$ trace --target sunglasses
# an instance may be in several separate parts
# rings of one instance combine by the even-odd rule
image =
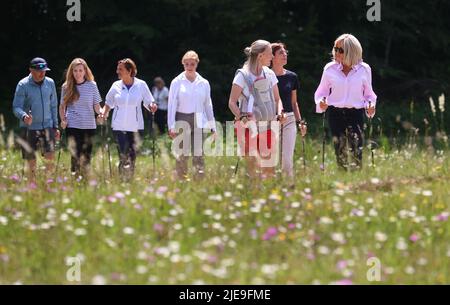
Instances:
[[[344,49],[339,47],[334,47],[334,51],[337,53],[344,54]]]
[[[37,64],[31,65],[31,68],[35,69],[42,70],[48,67],[47,66],[47,65],[43,63],[39,64]]]

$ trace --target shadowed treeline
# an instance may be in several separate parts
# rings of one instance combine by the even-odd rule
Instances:
[[[135,59],[138,65],[138,76],[150,83],[154,76],[161,75],[168,82],[182,70],[180,62],[182,54],[189,49],[194,49],[200,54],[199,72],[211,82],[216,118],[223,120],[232,118],[227,106],[228,96],[234,71],[244,62],[243,49],[253,41],[259,38],[275,41],[281,40],[287,43],[290,53],[288,68],[298,73],[301,81],[300,101],[303,112],[307,115],[314,111],[312,97],[320,78],[323,66],[331,59],[329,54],[334,39],[343,32],[351,32],[359,38],[364,48],[364,58],[373,68],[374,87],[385,112],[389,113],[390,105],[395,104],[400,112],[409,113],[408,103],[414,98],[418,110],[428,108],[428,96],[447,93],[450,76],[450,21],[446,13],[450,10],[450,1],[400,1],[396,0],[382,1],[381,22],[370,23],[366,18],[368,7],[365,0],[315,1],[304,0],[266,1],[207,0],[101,1],[81,1],[81,22],[68,22],[66,18],[66,1],[42,0],[38,1],[18,0],[3,3],[5,24],[9,26],[0,33],[0,39],[5,60],[3,65],[4,75],[0,83],[1,113],[5,113],[7,125],[13,127],[16,122],[12,116],[11,105],[15,87],[18,81],[27,74],[27,64],[32,57],[41,56],[47,59],[52,70],[48,75],[55,80],[59,88],[63,81],[63,71],[74,57],[82,57],[87,60],[95,75],[103,97],[116,77],[115,68],[118,58],[129,57]],[[398,107],[399,102],[405,102],[403,109]]]

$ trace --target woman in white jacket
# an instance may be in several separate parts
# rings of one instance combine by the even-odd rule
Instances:
[[[115,82],[110,89],[106,97],[106,101],[102,117],[107,118],[109,113],[110,109],[114,109],[112,120],[112,128],[117,144],[120,157],[119,168],[119,172],[122,178],[130,179],[134,173],[135,162],[136,158],[136,137],[138,137],[138,133],[140,122],[143,122],[142,113],[140,109],[143,101],[145,107],[152,112],[156,112],[157,108],[149,88],[145,81],[136,78],[137,70],[135,63],[130,59],[126,58],[118,62],[117,73],[120,80]]]
[[[188,157],[192,155],[196,178],[200,178],[204,176],[203,129],[205,128],[210,130],[215,134],[215,122],[211,98],[211,91],[209,82],[196,72],[200,60],[196,51],[188,51],[182,58],[182,62],[185,71],[178,75],[171,83],[169,92],[168,109],[168,120],[169,136],[173,139],[178,137],[177,131],[183,129],[181,145],[174,147],[174,152],[177,158],[176,163],[176,170],[179,178],[185,178],[187,174],[187,165]]]

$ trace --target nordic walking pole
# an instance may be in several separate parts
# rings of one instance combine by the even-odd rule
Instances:
[[[238,153],[238,159],[235,167],[234,176],[235,178],[237,175],[238,171],[241,157],[239,156],[239,152]],[[239,139],[238,141],[238,146],[239,146]],[[239,151],[239,147],[238,147],[238,151]],[[238,134],[237,135],[238,137]]]
[[[238,159],[235,167],[234,176],[235,178],[237,175],[241,158],[238,152]],[[239,135],[237,127],[236,128],[236,134],[238,142],[238,147],[239,145]],[[238,124],[237,122],[241,122],[243,121],[236,118],[235,121],[236,126],[239,126],[240,123]],[[247,114],[244,114],[243,119],[244,117],[246,122],[247,122],[248,116]],[[244,145],[245,147],[245,142]],[[239,146],[238,149],[239,151]]]
[[[238,155],[238,160],[236,166],[235,167],[234,176],[236,176],[237,175],[240,161],[240,157]]]
[[[325,121],[326,111],[324,111],[322,117],[322,122],[323,134],[322,151],[322,165],[321,170],[324,171],[325,171],[325,150],[326,138]]]
[[[306,157],[305,142],[305,138],[306,137],[302,136],[302,146],[303,162],[303,166],[305,170],[306,168]]]
[[[283,174],[283,143],[283,139],[284,127],[282,123],[280,121],[280,160],[281,170],[281,174]]]
[[[156,166],[155,165],[155,132],[153,126],[153,125],[155,121],[155,112],[151,112],[152,117],[151,121],[151,125],[152,141],[152,159],[153,171],[153,175],[155,175]]]
[[[105,164],[104,160],[105,150],[104,127],[104,123],[105,125],[104,121],[100,126],[101,135],[102,141],[101,151],[102,159],[102,165],[103,179],[105,182],[105,175],[106,177],[105,168]]]
[[[107,137],[106,142],[107,151],[108,155],[108,161],[109,167],[110,179],[112,179],[112,170],[111,157],[109,141],[110,143],[110,137]],[[106,133],[108,133],[108,128],[107,130],[108,125],[108,121],[106,117],[105,122]]]
[[[55,178],[57,178],[58,174],[59,167],[61,154],[62,146],[65,130],[64,128],[60,136],[59,143],[58,154],[56,168],[55,174]]]
[[[24,179],[25,174],[26,160],[23,161],[22,174],[22,179]],[[26,128],[26,132],[25,139],[25,143],[28,143],[29,129],[27,125]],[[32,111],[31,108],[28,112],[28,116],[32,117]],[[23,146],[25,144],[21,143],[22,149],[24,149]],[[28,150],[28,147],[24,147],[27,148]]]
[[[304,126],[306,126],[306,122],[302,120],[298,126],[300,130],[302,139],[302,146],[303,162],[303,166],[305,170],[306,168],[306,157],[305,140],[305,135],[303,135],[302,128]]]
[[[371,154],[371,158],[372,168],[376,167],[375,166],[374,159],[373,142],[372,139],[373,132],[372,117],[367,114],[369,122],[369,142]],[[369,108],[371,108],[371,106],[372,102],[370,100],[369,102]]]

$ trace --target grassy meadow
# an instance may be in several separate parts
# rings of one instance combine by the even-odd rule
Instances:
[[[319,136],[306,139],[306,167],[303,166],[302,143],[298,137],[295,159],[296,174],[293,183],[282,179],[250,180],[245,176],[245,162],[240,163],[238,174],[234,176],[237,157],[206,157],[206,178],[200,181],[176,181],[173,174],[175,161],[169,152],[170,141],[166,136],[157,139],[156,171],[152,171],[151,142],[148,137],[144,140],[137,162],[135,177],[131,183],[122,183],[117,176],[117,153],[112,143],[111,150],[113,172],[110,178],[106,151],[102,150],[100,141],[95,147],[91,178],[79,179],[70,175],[70,153],[62,149],[57,177],[41,168],[36,185],[30,184],[22,177],[23,163],[19,150],[13,149],[13,134],[3,134],[0,152],[0,284],[236,284],[450,284],[450,224],[449,151],[447,143],[435,136],[412,133],[402,142],[386,138],[377,130],[379,147],[374,151],[375,168],[371,166],[370,149],[364,149],[364,167],[361,171],[348,173],[337,169],[331,142],[327,141],[324,172],[320,170],[322,141]],[[67,276],[71,269],[70,258],[76,258],[79,263],[79,282]],[[373,266],[374,258],[379,267],[379,278],[374,281],[367,276]]]

